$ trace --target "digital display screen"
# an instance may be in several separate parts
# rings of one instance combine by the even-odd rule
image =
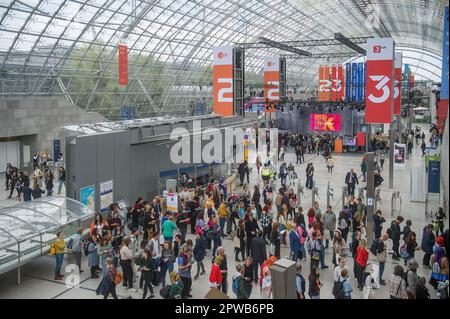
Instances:
[[[310,131],[331,132],[339,132],[341,129],[341,115],[339,114],[311,114],[310,117]]]
[[[346,146],[356,146],[357,142],[356,144],[356,138],[352,137],[344,137],[343,140],[343,145]]]

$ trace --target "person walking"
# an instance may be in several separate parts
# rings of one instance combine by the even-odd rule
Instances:
[[[360,165],[363,178],[363,182],[366,182],[367,165],[367,164],[364,157],[363,158],[361,162],[361,165]]]
[[[352,167],[349,172],[346,175],[345,179],[345,183],[347,186],[347,192],[348,196],[354,196],[355,189],[355,185],[359,184],[358,178]]]
[[[323,223],[324,229],[325,235],[324,233],[325,241],[325,249],[327,249],[329,245],[329,240],[334,237],[334,233],[336,229],[336,216],[334,212],[332,210],[332,206],[328,205],[326,210],[324,214],[323,215]]]
[[[382,229],[382,224],[387,221],[384,218],[381,210],[377,210],[375,214],[373,215],[374,227],[374,238],[379,238],[381,237]]]
[[[331,155],[330,154],[327,158],[326,163],[327,169],[329,174],[332,174],[333,173],[334,161]]]
[[[196,236],[196,240],[193,252],[194,254],[194,260],[196,261],[197,267],[197,271],[194,280],[198,280],[199,276],[205,274],[205,269],[203,261],[206,255],[206,244],[203,236],[201,232],[197,231],[195,234]],[[200,271],[201,268],[201,273]]]
[[[104,299],[108,299],[109,294],[111,294],[114,299],[118,299],[116,292],[116,285],[115,280],[117,272],[116,268],[113,263],[112,259],[108,257],[105,261],[107,270],[106,269],[106,274],[102,279],[97,289],[96,288],[96,293],[97,295],[102,294],[104,298]]]
[[[190,255],[190,248],[188,245],[184,245],[182,250],[178,257],[178,273],[183,283],[183,288],[181,294],[181,298],[184,299],[191,298],[192,296],[190,293],[192,283],[191,272],[192,264],[189,257]]]
[[[424,252],[423,263],[422,263],[424,267],[426,267],[430,268],[430,260],[431,256],[433,253],[433,247],[435,243],[435,236],[433,232],[433,226],[432,224],[428,224],[423,230],[422,236],[421,247],[421,248]]]
[[[157,267],[155,263],[155,260],[152,258],[151,253],[148,249],[144,249],[142,253],[143,261],[142,267],[141,270],[141,274],[144,278],[143,293],[142,299],[146,299],[148,289],[150,291],[150,295],[147,299],[155,298],[154,297],[154,293],[152,283],[153,273]]]
[[[290,229],[288,237],[289,237],[290,251],[290,256],[292,261],[297,262],[297,259],[301,259],[302,251],[301,253],[300,239],[300,235],[298,232],[297,224],[294,221],[291,225],[291,229]]]
[[[58,196],[61,193],[62,187],[64,184],[66,179],[66,175],[65,170],[63,166],[60,166],[58,169],[59,174],[58,179]]]
[[[398,260],[400,259],[399,247],[401,231],[400,229],[400,225],[403,221],[405,219],[401,216],[399,216],[393,221],[392,222],[388,234],[388,236],[390,232],[390,238],[392,241],[392,250],[394,251],[393,256],[392,258]]]
[[[317,265],[315,265],[311,267],[311,271],[309,277],[308,276],[309,284],[309,289],[308,293],[311,299],[320,299],[320,290],[323,285],[322,284],[320,280],[320,271]]]
[[[388,234],[383,234],[378,240],[376,248],[377,248],[377,256],[376,254],[378,265],[379,263],[379,281],[380,285],[386,285],[386,283],[384,279],[383,281],[383,276],[385,268],[385,266],[387,258],[387,245],[386,243],[389,238]]]
[[[238,257],[239,253],[241,253],[242,261],[245,259],[245,229],[244,220],[240,219],[238,223],[238,227],[236,231],[235,237],[233,240],[233,244],[235,252],[235,261],[237,262],[241,262]]]
[[[312,189],[314,186],[313,175],[314,177],[314,167],[312,163],[308,163],[306,170],[306,183],[305,187],[309,189]]]

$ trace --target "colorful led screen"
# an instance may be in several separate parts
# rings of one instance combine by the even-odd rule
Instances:
[[[311,114],[310,119],[310,131],[331,132],[339,132],[341,129],[341,115],[339,114]]]

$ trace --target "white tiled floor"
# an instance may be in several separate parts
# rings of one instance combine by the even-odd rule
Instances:
[[[50,256],[44,256],[22,267],[22,282],[20,286],[16,285],[16,271],[11,271],[0,276],[0,298],[80,298],[84,299],[101,298],[100,296],[96,296],[94,291],[100,280],[88,279],[87,259],[83,258],[83,264],[86,271],[81,275],[80,288],[68,288],[61,282],[57,282],[53,280],[54,259]],[[403,200],[401,214],[407,219],[411,219],[413,223],[413,229],[418,235],[418,240],[420,244],[422,228],[431,221],[424,215],[425,203],[409,202],[409,189],[410,169],[422,163],[421,152],[419,146],[414,147],[412,159],[408,160],[406,168],[400,169],[396,168],[394,176],[394,189],[388,189],[388,160],[385,164],[385,170],[382,174],[385,180],[382,187],[382,206],[378,206],[388,218],[386,226],[390,224],[391,206],[390,197],[394,190],[399,190]],[[340,198],[346,172],[352,167],[359,173],[360,162],[362,154],[346,154],[334,154],[335,166],[333,175],[328,175],[323,157],[319,156],[306,155],[306,159],[314,163],[316,184],[319,188],[319,201],[322,208],[326,207],[326,185],[329,180],[334,189],[335,199],[332,203],[335,212],[339,212],[341,205]],[[208,289],[208,277],[210,266],[206,261],[207,275],[203,275],[198,281],[194,281],[191,294],[196,298],[203,298]],[[228,278],[230,298],[235,298],[231,291],[231,278],[235,268],[234,255],[231,240],[225,238],[223,245],[225,246],[230,274]],[[321,291],[321,298],[332,298],[331,291],[333,283],[332,274],[332,268],[321,271],[321,280],[324,285]],[[395,265],[399,263],[388,258],[384,277],[387,281]],[[388,286],[383,286],[376,291],[376,298],[389,298]],[[306,190],[307,197],[301,201],[305,212],[311,205],[311,194]],[[305,163],[296,167],[297,174],[304,184]],[[430,201],[429,208],[435,211],[439,205],[437,197]],[[429,278],[430,270],[419,268],[419,275]],[[16,203],[12,200],[0,200],[0,206],[9,206]],[[256,299],[260,298],[259,288],[254,287],[251,297]],[[361,299],[363,294],[356,290],[351,297],[355,299]],[[331,253],[326,253],[326,264],[332,266]],[[251,184],[257,180],[256,169],[251,172]],[[293,154],[289,152],[286,156],[287,163],[291,160],[295,163]],[[118,295],[125,298],[129,294],[118,288]],[[287,256],[289,251],[287,247],[282,247],[282,256]],[[420,252],[416,254],[420,265],[424,253]],[[132,298],[140,298],[142,293],[131,293]],[[435,291],[429,286],[432,298],[436,298]],[[309,269],[309,262],[302,262],[305,270]],[[155,297],[159,298],[159,287],[155,287]],[[6,194],[2,187],[0,198],[6,198]],[[250,163],[255,158],[255,154],[250,151]],[[353,261],[349,256],[346,262],[351,266]],[[357,286],[356,282],[351,275],[352,286]],[[211,260],[210,252],[205,260]],[[188,238],[194,238],[189,233]],[[374,262],[372,254],[370,261]],[[448,228],[448,219],[445,226]],[[4,181],[2,176],[0,183]],[[66,257],[65,266],[68,259]]]

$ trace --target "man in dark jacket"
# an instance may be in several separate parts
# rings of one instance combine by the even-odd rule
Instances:
[[[245,162],[241,163],[238,167],[238,171],[240,180],[240,186],[243,186],[244,179],[246,170],[245,166]]]
[[[251,254],[253,261],[254,276],[255,283],[257,282],[259,275],[259,270],[262,265],[267,258],[266,243],[264,239],[262,237],[263,233],[259,230],[258,229],[257,236],[252,241]]]
[[[381,210],[377,210],[375,215],[373,215],[374,227],[374,236],[375,238],[379,238],[381,237],[382,229],[382,224],[386,221],[382,215],[382,214]]]
[[[433,232],[433,226],[434,225],[430,224],[423,229],[423,233],[422,238],[421,247],[424,252],[423,262],[423,266],[430,267],[430,258],[433,253],[433,247],[435,243],[435,236]]]
[[[355,185],[359,183],[358,178],[355,172],[354,171],[352,167],[350,170],[350,172],[348,172],[345,179],[345,183],[347,186],[348,195],[350,195],[354,196],[355,186]]]
[[[401,234],[400,225],[403,221],[405,219],[401,216],[397,216],[396,220],[392,221],[390,229],[391,229],[391,234],[390,236],[393,243],[393,247],[392,248],[394,252],[393,257],[393,259],[399,260],[400,259],[399,246],[400,238]]]
[[[253,214],[249,214],[251,215],[248,215],[248,219],[245,223],[245,229],[247,240],[246,244],[247,256],[251,256],[251,249],[252,241],[256,236],[259,229],[257,222],[254,218]]]
[[[204,238],[201,232],[197,230],[196,235],[196,240],[193,252],[194,256],[194,260],[196,261],[197,267],[197,272],[195,278],[194,276],[194,280],[197,280],[199,277],[199,275],[205,274],[205,269],[203,261],[205,256],[206,256],[206,243]],[[200,269],[201,267],[201,271],[200,273]]]
[[[356,263],[356,255],[357,249],[359,245],[361,238],[361,232],[359,231],[357,231],[355,235],[355,238],[353,239],[351,248],[352,256],[354,259],[354,269],[353,267],[355,278],[357,278],[357,274],[356,267],[357,269]]]

